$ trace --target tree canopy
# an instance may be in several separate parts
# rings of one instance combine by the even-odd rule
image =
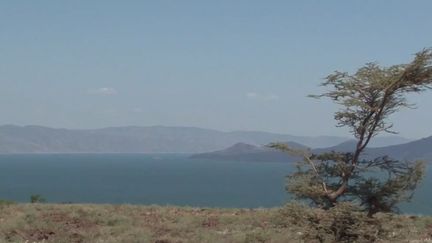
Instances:
[[[396,209],[396,204],[410,199],[414,190],[423,177],[425,164],[420,161],[399,161],[387,156],[371,159],[364,159],[362,155],[370,141],[378,134],[383,132],[394,133],[389,116],[403,108],[414,108],[413,104],[408,103],[406,96],[411,93],[419,93],[432,88],[432,49],[425,49],[415,54],[414,60],[409,63],[383,67],[375,63],[368,63],[352,74],[337,71],[327,76],[322,85],[329,90],[321,94],[310,96],[317,98],[328,98],[342,107],[334,115],[338,127],[348,127],[357,142],[353,152],[345,153],[336,151],[320,154],[314,154],[309,151],[295,151],[283,144],[269,144],[270,147],[284,151],[300,153],[305,160],[299,164],[298,171],[288,176],[287,190],[299,198],[308,199],[314,204],[324,208],[329,208],[339,201],[356,201],[371,215],[380,211],[392,211]]]

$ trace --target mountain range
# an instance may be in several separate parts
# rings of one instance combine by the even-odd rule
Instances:
[[[143,127],[137,126],[115,127],[96,129],[72,129],[52,128],[40,126],[28,126],[2,125],[0,129],[0,153],[200,153],[221,150],[238,143],[243,143],[258,146],[279,141],[289,141],[313,148],[332,147],[349,139],[345,137],[331,136],[319,136],[313,137],[253,131],[239,131],[227,132],[209,129],[190,127],[175,127],[157,126]],[[394,145],[409,141],[405,138],[396,136],[377,138],[372,146]]]
[[[225,160],[238,161],[254,161],[261,162],[265,161],[270,162],[291,162],[298,161],[299,157],[292,156],[282,152],[273,150],[263,146],[257,146],[239,143],[226,149],[221,150],[208,153],[204,153],[192,155],[191,158],[200,159]],[[388,146],[367,148],[364,153],[364,158],[373,158],[386,155],[392,158],[404,160],[421,160],[432,161],[432,136],[403,144]],[[324,152],[336,151],[339,152],[352,152],[356,145],[356,141],[350,140],[337,145],[324,148],[312,149],[312,152],[318,154]],[[287,143],[290,148],[310,149],[305,146],[294,143]]]
[[[215,130],[192,127],[169,127],[161,126],[141,127],[137,126],[115,127],[96,129],[62,129],[39,126],[26,126],[4,125],[0,127],[0,153],[200,153],[221,150],[238,143],[242,143],[259,146],[272,142],[285,141],[301,144],[307,147],[316,148],[335,146],[348,140],[346,137],[330,136],[322,136],[312,137],[252,131],[242,131],[226,132]],[[392,136],[394,137],[384,137],[376,139],[376,146],[383,145],[399,144],[410,140],[402,137]]]

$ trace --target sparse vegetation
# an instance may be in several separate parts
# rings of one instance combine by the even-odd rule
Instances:
[[[381,214],[373,219],[361,215],[361,221],[352,222],[350,216],[354,211],[347,205],[327,211],[291,204],[283,208],[267,209],[217,209],[177,207],[115,205],[52,204],[12,204],[0,208],[0,242],[125,242],[163,242],[168,243],[193,242],[284,242],[334,242],[334,236],[341,240],[354,239],[358,242],[367,242],[371,239],[376,239],[381,242],[432,242],[426,240],[432,236],[432,217],[417,217]],[[372,225],[381,220],[389,223],[383,228],[376,228]]]

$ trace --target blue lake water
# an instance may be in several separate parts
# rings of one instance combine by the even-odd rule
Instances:
[[[0,198],[23,202],[28,202],[31,194],[40,194],[50,202],[99,203],[113,203],[174,205],[187,206],[214,207],[244,207],[248,208],[281,206],[288,201],[289,197],[284,189],[285,177],[293,168],[287,163],[237,162],[215,161],[190,159],[185,155],[105,154],[29,154],[27,155],[0,155]],[[410,213],[432,215],[432,207],[430,203],[432,199],[432,171],[429,166],[427,177],[416,193],[413,202],[401,206],[403,212]]]

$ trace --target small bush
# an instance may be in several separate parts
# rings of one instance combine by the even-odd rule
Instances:
[[[31,195],[30,198],[30,203],[42,203],[46,202],[46,199],[41,196],[42,195],[36,194],[35,195]]]

